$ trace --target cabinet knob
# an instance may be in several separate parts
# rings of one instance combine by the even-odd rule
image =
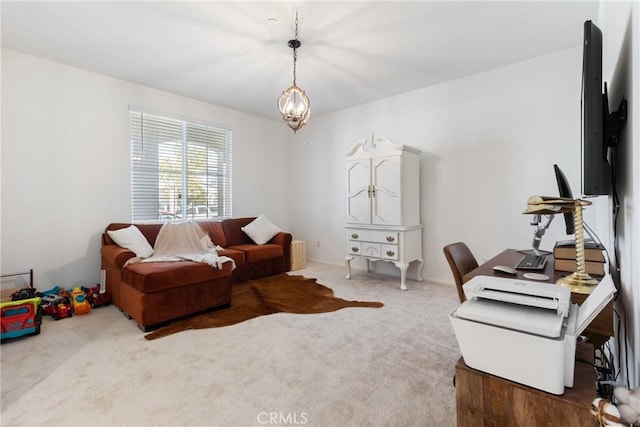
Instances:
[[[388,251],[386,252],[387,256],[394,256],[395,254],[395,252],[393,251]]]
[[[395,239],[395,237],[391,236],[387,236],[386,239],[389,242],[393,242]]]
[[[355,233],[354,233],[350,236],[354,239],[358,239],[359,235]]]
[[[352,248],[352,252],[358,252],[359,250],[359,248],[357,247],[352,247],[351,250]]]

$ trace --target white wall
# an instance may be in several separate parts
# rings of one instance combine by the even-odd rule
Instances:
[[[90,284],[98,280],[100,234],[108,222],[129,221],[129,104],[232,126],[234,133],[234,217],[263,213],[307,243],[307,258],[342,264],[344,258],[345,178],[344,155],[357,140],[371,137],[371,133],[422,149],[421,196],[425,264],[422,276],[433,282],[453,283],[441,247],[456,240],[465,240],[481,262],[507,248],[529,248],[533,233],[529,217],[521,214],[531,194],[557,194],[552,165],[557,162],[566,174],[576,195],[580,193],[580,103],[581,47],[568,50],[315,118],[295,136],[283,124],[6,50],[2,50],[2,204],[1,249],[2,273],[34,267],[38,286]],[[605,73],[624,75],[630,118],[625,131],[629,142],[624,172],[621,253],[622,298],[630,325],[628,333],[631,369],[638,366],[640,309],[639,282],[640,208],[638,189],[640,162],[638,122],[638,5],[604,2],[599,23],[605,35]],[[606,242],[611,230],[609,200],[599,196],[585,212],[585,219]],[[562,218],[556,218],[543,240],[543,248],[550,249],[554,241],[565,237]],[[399,275],[396,269],[385,264],[376,268],[387,274]],[[638,372],[631,371],[632,384],[638,385]]]
[[[568,177],[575,196],[580,196],[580,115],[582,48],[575,48],[439,85],[418,90],[313,119],[303,131],[302,140],[292,147],[291,229],[298,239],[307,240],[307,258],[343,264],[345,252],[344,230],[346,185],[344,155],[358,139],[370,138],[372,132],[389,137],[396,142],[415,146],[423,150],[422,160],[421,195],[425,266],[422,274],[428,281],[452,284],[451,273],[442,253],[442,246],[457,240],[466,241],[481,263],[506,248],[526,248],[531,244],[533,228],[529,226],[529,217],[522,215],[528,196],[534,194],[557,194],[552,165],[557,162]],[[637,5],[629,2],[603,2],[599,23],[604,35],[604,77],[610,84],[611,107],[616,109],[623,92],[629,101],[629,120],[623,134],[626,145],[619,150],[621,203],[619,233],[621,294],[616,303],[624,326],[615,334],[624,334],[623,348],[617,350],[618,362],[625,376],[628,366],[630,386],[639,385],[640,327],[640,210],[640,138],[638,115],[639,83],[638,48],[640,41]],[[611,199],[603,196],[588,199],[594,204],[584,211],[585,220],[612,249]],[[563,219],[555,218],[543,241],[542,248],[550,249],[556,240],[565,238]],[[380,272],[398,276],[398,271],[387,263],[375,266]]]
[[[615,306],[621,320],[616,323],[616,337],[614,350],[620,355],[622,373],[620,380],[624,382],[628,377],[630,386],[635,387],[640,386],[640,263],[640,198],[640,122],[638,112],[640,108],[640,86],[639,82],[640,70],[638,51],[640,47],[640,9],[637,2],[602,2],[597,23],[603,34],[603,80],[609,82],[609,110],[616,110],[623,96],[628,100],[628,116],[626,125],[621,134],[621,144],[616,150],[618,191],[620,208],[617,227],[619,237],[614,241],[618,248],[620,275],[620,293]],[[608,245],[611,249],[614,245],[613,238]],[[613,218],[609,227],[614,228]],[[623,359],[628,354],[627,361]]]
[[[572,49],[431,87],[425,88],[317,118],[311,121],[304,135],[305,143],[296,145],[292,151],[292,175],[297,178],[292,184],[291,227],[293,232],[308,242],[308,258],[337,263],[343,263],[345,251],[344,233],[345,205],[345,164],[344,155],[358,139],[369,138],[372,133],[388,136],[397,143],[412,145],[423,150],[421,158],[421,216],[424,227],[423,244],[425,263],[422,275],[429,281],[452,283],[451,273],[442,253],[442,246],[458,240],[465,240],[480,261],[490,258],[506,248],[529,248],[532,242],[533,228],[529,224],[531,216],[522,215],[528,196],[536,194],[557,195],[553,164],[558,163],[567,176],[576,194],[580,193],[580,124],[581,48]],[[563,218],[555,219],[543,240],[542,248],[551,249],[556,240],[566,237]],[[377,267],[391,274],[400,275],[395,268],[383,264]],[[586,211],[585,217],[593,222],[592,212]]]
[[[35,283],[40,290],[58,284],[62,286],[93,285],[99,281],[101,233],[109,222],[130,222],[130,139],[129,106],[133,105],[228,126],[233,130],[233,216],[252,216],[264,213],[282,228],[289,228],[289,219],[287,187],[291,177],[288,171],[290,130],[279,123],[49,61],[2,49],[2,193],[1,258],[3,274],[34,268]]]

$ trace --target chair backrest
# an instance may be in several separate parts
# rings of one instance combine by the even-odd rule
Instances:
[[[455,242],[444,247],[443,251],[452,271],[454,278],[460,302],[464,302],[466,300],[462,286],[463,284],[463,276],[479,266],[476,259],[466,244],[462,242]]]

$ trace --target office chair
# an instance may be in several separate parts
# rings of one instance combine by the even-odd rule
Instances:
[[[466,298],[462,287],[463,283],[463,276],[472,270],[478,267],[478,262],[466,244],[462,242],[456,242],[443,247],[443,251],[452,271],[454,278],[460,302],[464,302]]]

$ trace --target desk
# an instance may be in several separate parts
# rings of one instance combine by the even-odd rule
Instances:
[[[456,390],[456,407],[457,425],[461,427],[472,426],[488,427],[517,426],[535,427],[542,426],[572,426],[581,427],[597,425],[596,419],[590,412],[591,402],[597,397],[596,388],[595,372],[591,365],[593,361],[593,347],[582,342],[577,348],[574,387],[565,389],[565,394],[557,396],[469,368],[461,357],[455,366]]]
[[[613,326],[613,301],[610,301],[600,313],[585,330],[583,333],[593,345],[596,348],[600,347],[614,335]],[[497,265],[503,265],[514,267],[523,255],[512,249],[507,249],[485,263],[463,276],[463,281],[466,282],[472,278],[479,275],[515,278],[516,276],[495,273],[492,268]],[[553,256],[549,254],[543,273],[549,276],[548,283],[555,283],[557,279],[572,273],[557,271],[553,270]],[[571,302],[581,305],[588,296],[571,292]],[[517,278],[524,280],[523,274],[527,272],[526,270],[518,270]]]

